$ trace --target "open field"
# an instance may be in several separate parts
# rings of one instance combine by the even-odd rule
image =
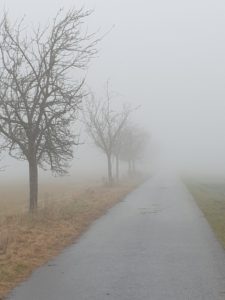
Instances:
[[[40,177],[39,186],[39,207],[43,208],[48,205],[49,202],[60,202],[70,200],[74,197],[84,192],[84,190],[104,185],[104,181],[99,179],[94,180],[91,176],[91,178],[82,176],[80,180],[69,177],[48,177],[45,181]],[[23,174],[21,182],[17,181],[12,181],[8,179],[0,181],[0,218],[3,216],[14,215],[22,212],[26,212],[29,206],[28,195],[29,190],[28,182]]]
[[[192,183],[187,185],[197,203],[200,208],[203,212],[216,234],[218,238],[224,247],[225,249],[225,185],[219,184],[194,184]]]
[[[27,191],[18,186],[10,193],[1,189],[0,209],[0,300],[7,292],[31,273],[33,269],[41,265],[60,252],[64,247],[73,243],[88,226],[96,219],[107,211],[111,207],[118,202],[128,193],[139,184],[134,182],[124,182],[117,186],[110,187],[99,185],[93,183],[89,185],[80,185],[77,187],[70,186],[70,188],[61,186],[42,187],[40,192],[41,198],[39,211],[35,216],[31,216],[26,212],[27,204],[24,197]],[[4,199],[4,192],[7,197]]]

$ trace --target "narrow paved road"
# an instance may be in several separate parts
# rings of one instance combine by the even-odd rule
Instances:
[[[164,300],[217,300],[225,299],[225,256],[224,251],[216,239],[207,222],[195,204],[191,196],[180,183],[169,186],[155,180],[151,180],[128,196],[124,201],[115,207],[93,225],[90,229],[77,243],[66,250],[57,258],[35,271],[29,280],[13,291],[9,299],[14,300]]]

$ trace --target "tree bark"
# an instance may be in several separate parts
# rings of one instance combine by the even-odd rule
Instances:
[[[29,161],[29,196],[30,212],[34,213],[37,209],[38,197],[38,169],[37,162],[35,158],[31,158]]]
[[[113,183],[112,168],[111,154],[107,154],[108,169],[108,183],[111,185]]]

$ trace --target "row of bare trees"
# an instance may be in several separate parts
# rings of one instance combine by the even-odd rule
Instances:
[[[88,134],[94,142],[97,147],[105,154],[107,159],[108,173],[108,181],[111,185],[113,181],[112,160],[114,154],[119,143],[121,133],[127,122],[131,111],[130,107],[124,105],[120,112],[112,108],[112,100],[109,89],[109,85],[107,81],[107,87],[105,99],[101,100],[96,100],[93,94],[86,100],[85,106],[84,119]]]
[[[0,134],[1,150],[6,150],[13,157],[20,160],[24,160],[28,163],[29,171],[29,189],[30,211],[36,211],[38,200],[38,168],[49,169],[56,174],[63,174],[67,171],[68,163],[73,157],[73,148],[78,142],[74,124],[82,107],[82,103],[87,94],[84,88],[85,74],[82,76],[81,70],[85,70],[88,66],[91,59],[97,54],[96,46],[99,40],[95,34],[88,34],[83,28],[86,18],[90,15],[90,11],[72,9],[65,14],[61,10],[49,25],[31,30],[26,29],[23,21],[11,24],[6,14],[0,24]],[[98,101],[92,96],[88,96],[85,108],[84,118],[88,132],[95,143],[106,155],[108,164],[108,173],[109,183],[113,182],[112,167],[112,156],[116,157],[118,163],[120,158],[133,163],[141,152],[135,154],[136,148],[132,141],[134,132],[132,128],[127,127],[129,117],[132,110],[125,105],[119,113],[111,109],[111,101],[109,93],[103,103]],[[119,175],[119,163],[118,165],[118,177]]]
[[[96,145],[105,155],[107,159],[108,173],[108,183],[112,184],[115,180],[113,177],[112,164],[113,157],[115,159],[116,165],[116,181],[119,182],[120,172],[120,161],[125,161],[128,163],[130,175],[135,173],[135,162],[142,158],[143,153],[146,148],[149,138],[149,134],[131,123],[130,118],[135,109],[132,109],[129,105],[125,105],[119,110],[114,108],[113,105],[112,97],[109,90],[109,85],[107,82],[106,94],[104,100],[96,100],[93,94],[86,100],[85,104],[84,119],[87,129],[89,135]]]
[[[149,133],[143,129],[132,123],[128,122],[124,127],[119,136],[118,143],[114,151],[115,158],[116,162],[116,177],[118,181],[120,173],[119,171],[120,167],[120,161],[127,162],[128,166],[128,171],[129,175],[135,175],[137,170],[136,171],[136,166],[137,162],[144,160],[145,155],[149,145],[150,137]]]

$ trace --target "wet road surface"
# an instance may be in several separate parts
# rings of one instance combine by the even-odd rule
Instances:
[[[34,272],[30,279],[16,288],[10,296],[9,300],[218,300],[225,299],[225,256],[224,251],[218,242],[204,217],[185,188],[179,183],[169,185],[156,180],[150,180],[127,197],[94,224],[80,239],[77,243],[68,248],[58,257]]]

